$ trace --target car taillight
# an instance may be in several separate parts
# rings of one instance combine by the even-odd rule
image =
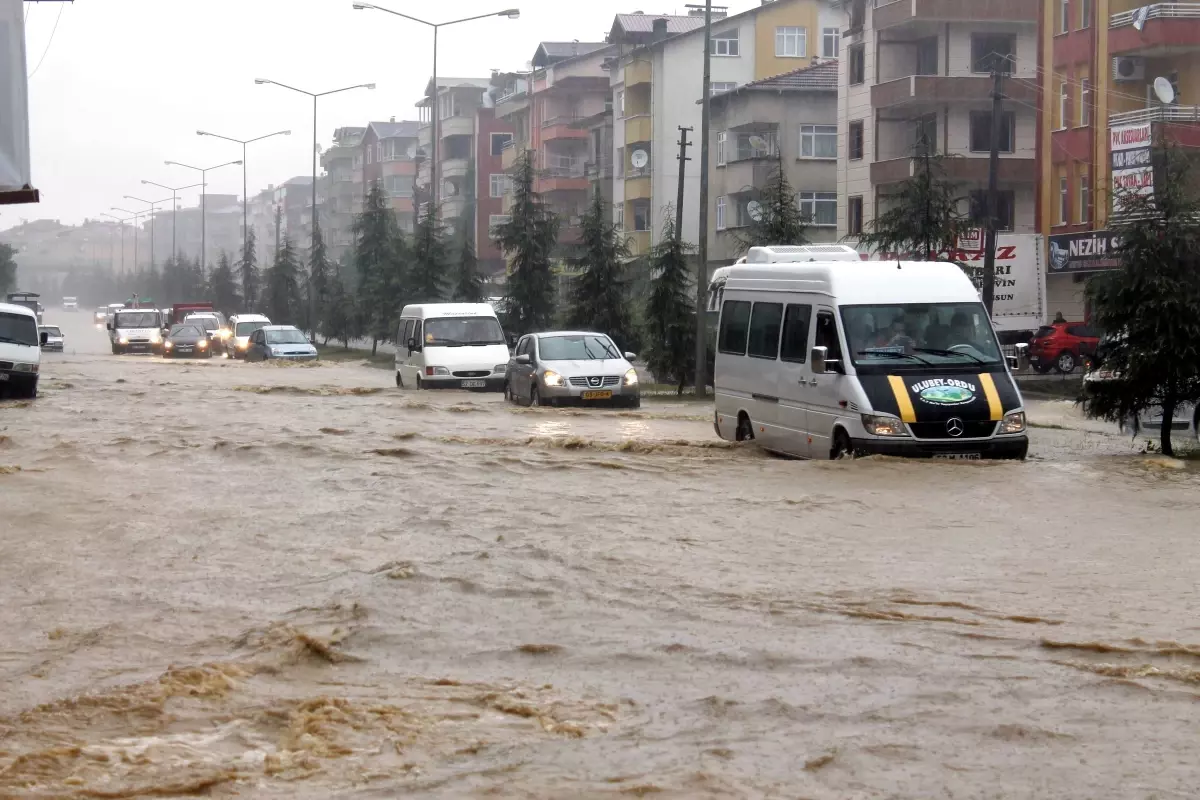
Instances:
[[[434,371],[433,367],[426,366],[425,370],[425,374],[428,376],[432,376],[434,375]]]

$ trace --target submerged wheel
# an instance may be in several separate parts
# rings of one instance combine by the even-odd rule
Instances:
[[[400,372],[397,370],[395,379],[397,387],[402,389],[404,386],[403,380]]]
[[[755,439],[753,425],[748,415],[742,413],[739,417],[736,433],[736,441],[751,441]]]
[[[835,434],[831,451],[831,460],[853,459],[855,455],[853,444],[848,434],[840,428]]]
[[[542,406],[544,404],[535,381],[531,386],[530,397],[530,401],[529,405],[532,407]]]
[[[416,378],[415,387],[417,391],[421,391],[425,388],[422,381],[419,375]]]

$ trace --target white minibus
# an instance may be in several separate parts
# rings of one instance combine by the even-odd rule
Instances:
[[[439,303],[410,305],[403,308],[396,336],[395,370],[397,386],[421,389],[446,388],[503,391],[509,356],[509,350],[494,307],[489,303]]]

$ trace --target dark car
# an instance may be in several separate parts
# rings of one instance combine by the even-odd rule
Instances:
[[[163,346],[163,358],[211,358],[213,353],[208,332],[202,326],[187,324],[178,324],[171,327]]]
[[[1085,359],[1089,360],[1094,357],[1100,338],[1099,332],[1083,322],[1058,322],[1038,328],[1029,344],[1029,358],[1031,366],[1040,373],[1045,373],[1053,368],[1064,374],[1071,374]]]

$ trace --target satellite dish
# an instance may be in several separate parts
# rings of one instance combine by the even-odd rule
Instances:
[[[1153,83],[1153,87],[1155,94],[1159,101],[1165,105],[1170,105],[1175,101],[1176,97],[1174,88],[1168,79],[1160,76],[1155,79]]]
[[[760,135],[752,135],[747,139],[751,147],[756,150],[762,150],[764,151],[768,149],[768,143],[766,139]]]
[[[649,155],[643,149],[638,149],[633,151],[630,158],[632,166],[637,169],[642,169],[649,163]]]
[[[459,193],[456,185],[449,181],[444,181],[444,190],[447,196],[455,196]]]
[[[752,200],[747,203],[746,209],[749,217],[756,222],[761,220],[762,216],[762,207],[760,202]]]

